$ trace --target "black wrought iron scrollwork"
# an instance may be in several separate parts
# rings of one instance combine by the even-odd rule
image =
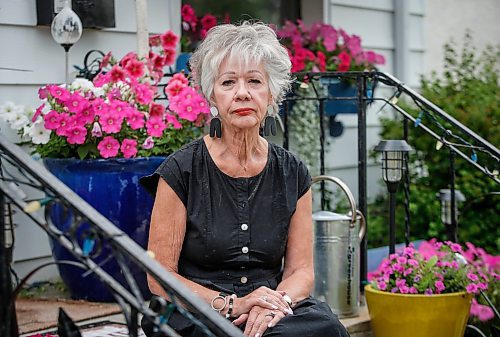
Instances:
[[[243,336],[241,331],[214,311],[167,271],[142,248],[74,193],[22,150],[0,135],[0,207],[3,211],[8,203],[23,212],[55,241],[70,252],[77,260],[76,264],[86,270],[84,275],[95,274],[111,291],[116,301],[121,307],[131,336],[137,336],[139,327],[138,318],[140,313],[152,322],[157,330],[168,336],[179,336],[169,325],[163,312],[159,313],[149,308],[139,289],[135,275],[131,272],[129,264],[145,272],[156,281],[170,297],[171,304],[169,310],[179,312],[204,330],[207,336]],[[18,336],[15,318],[14,302],[18,289],[14,292],[12,287],[4,288],[0,301],[0,306],[6,310],[0,311],[0,336]],[[124,274],[125,282],[120,283],[108,274],[101,266],[111,259],[116,260]],[[70,223],[69,228],[62,230],[57,228],[51,220],[51,210],[58,206],[58,214]],[[12,286],[11,279],[10,262],[3,258],[0,265],[0,273],[5,280],[1,284]],[[19,186],[28,188],[41,197],[37,200],[29,200]],[[2,253],[6,246],[4,241],[6,228],[3,216],[0,226]],[[98,257],[102,258],[104,245],[111,247],[109,255],[99,263],[95,261]],[[45,206],[45,217],[35,209]],[[44,199],[44,205],[38,201]]]
[[[78,71],[77,77],[86,79],[92,81],[101,69],[101,62],[105,55],[102,51],[96,49],[88,51],[84,57],[83,67],[74,66]]]

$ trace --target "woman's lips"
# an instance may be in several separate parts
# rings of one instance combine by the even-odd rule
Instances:
[[[233,111],[234,114],[241,116],[246,116],[251,114],[255,111],[253,109],[249,108],[241,108]]]

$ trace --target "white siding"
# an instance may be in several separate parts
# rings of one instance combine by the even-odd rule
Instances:
[[[409,1],[405,21],[406,27],[396,27],[396,15],[393,0],[323,0],[322,4],[324,11],[323,16],[326,22],[337,28],[341,28],[350,34],[355,34],[361,37],[363,47],[380,53],[386,57],[386,64],[380,67],[378,70],[394,74],[396,59],[404,57],[405,67],[403,76],[407,77],[406,83],[417,87],[423,67],[424,38],[423,34],[424,0]],[[357,196],[358,189],[357,174],[358,159],[357,154],[357,116],[353,115],[341,114],[336,118],[344,124],[344,133],[338,138],[331,138],[325,163],[327,173],[344,179],[353,193]],[[379,119],[381,115],[379,111],[381,104],[376,103],[367,110],[367,147],[369,151],[378,143],[380,130]],[[369,159],[368,175],[367,179],[368,195],[371,199],[380,189],[380,168],[378,163],[374,163]],[[397,29],[405,35],[407,50],[398,52],[395,39]],[[314,16],[303,2],[304,19],[308,24],[322,19]],[[383,88],[377,88],[378,94],[388,91]]]
[[[0,45],[2,46],[0,54],[0,78],[0,104],[10,101],[20,104],[34,107],[38,105],[37,91],[40,86],[49,83],[64,83],[64,50],[52,40],[49,26],[37,26],[36,0],[0,0]],[[116,27],[111,29],[85,29],[80,40],[69,52],[69,64],[71,71],[73,65],[82,66],[84,56],[90,49],[97,49],[105,52],[112,51],[118,58],[136,49],[135,23],[135,0],[120,0],[115,2]],[[19,211],[14,220],[16,224],[16,245],[14,251],[15,268],[21,278],[34,267],[50,259],[50,250],[47,235]],[[180,34],[180,0],[148,0],[148,28],[151,33],[160,33],[171,28],[176,34]],[[57,269],[53,268],[36,275],[32,280],[49,278],[57,276]],[[0,123],[1,132],[12,140],[16,140],[15,133]],[[20,69],[25,71],[6,70],[2,68]]]
[[[443,45],[452,38],[454,39],[454,44],[460,48],[467,28],[472,32],[475,47],[477,51],[483,50],[487,44],[496,45],[500,45],[500,2],[497,0],[477,0],[473,1],[465,0],[445,0],[433,1],[427,0],[425,4],[426,19],[423,29],[423,33],[425,37],[425,54],[423,60],[424,65],[423,70],[427,74],[434,70],[440,73],[443,67]]]

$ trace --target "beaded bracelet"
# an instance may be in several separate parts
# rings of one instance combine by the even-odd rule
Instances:
[[[228,311],[225,316],[226,320],[227,319],[231,318],[231,316],[233,309],[234,299],[237,297],[236,294],[232,294],[229,298],[229,304]]]
[[[227,294],[223,293],[219,293],[216,297],[213,298],[210,304],[212,309],[220,313],[220,312],[226,308],[227,304]],[[220,308],[216,308],[215,306],[215,302],[219,299],[223,300],[223,304]]]

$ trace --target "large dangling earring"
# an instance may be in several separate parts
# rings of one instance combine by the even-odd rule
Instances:
[[[264,135],[267,136],[271,135],[274,136],[276,135],[276,122],[274,108],[271,104],[267,108],[267,114],[264,123]]]
[[[217,107],[213,106],[211,107],[210,108],[210,112],[212,116],[212,118],[210,122],[210,137],[215,138],[213,137],[221,138],[222,134],[221,125],[221,121]]]

